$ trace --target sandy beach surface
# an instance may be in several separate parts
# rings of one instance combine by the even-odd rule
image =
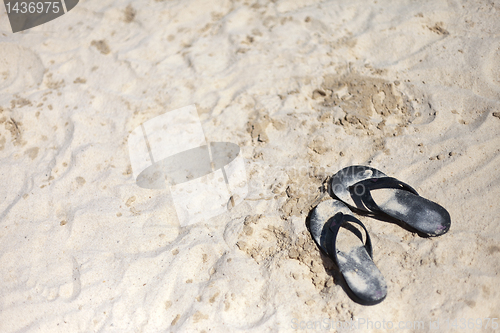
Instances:
[[[496,1],[337,1],[298,0],[246,1],[158,0],[154,1],[82,0],[72,11],[49,23],[13,35],[2,4],[0,19],[0,332],[292,332],[296,331],[423,332],[498,332],[500,323],[500,43],[500,3]],[[358,215],[371,234],[375,262],[388,284],[387,298],[379,305],[365,306],[353,302],[344,290],[331,260],[320,254],[305,225],[307,214],[321,199],[323,181],[344,167],[357,164],[372,166],[413,186],[421,195],[446,207],[452,218],[451,230],[443,236],[425,239],[397,225]],[[128,145],[129,134],[143,123],[169,111],[195,104],[207,141],[237,143],[244,159],[249,195],[226,213],[186,227],[180,224],[169,189],[142,189],[135,182]]]

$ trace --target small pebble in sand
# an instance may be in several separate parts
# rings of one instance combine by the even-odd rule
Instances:
[[[326,93],[321,90],[317,89],[313,91],[312,98],[315,99],[321,98],[326,96]]]
[[[445,154],[441,154],[443,153],[436,155],[438,156],[433,156],[428,159],[430,160],[443,160],[445,158]]]
[[[300,256],[299,255],[298,251],[294,248],[293,248],[289,250],[289,257],[292,259],[296,259]]]

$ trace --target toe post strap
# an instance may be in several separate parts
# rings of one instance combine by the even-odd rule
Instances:
[[[330,222],[329,229],[333,233],[333,237],[332,241],[326,244],[327,248],[329,254],[334,256],[338,264],[336,241],[340,228],[346,225],[351,222],[361,226],[365,233],[365,242],[364,246],[369,256],[373,259],[371,239],[367,230],[363,223],[353,216],[351,215],[343,214],[341,211],[330,218]]]
[[[405,190],[414,194],[418,195],[417,191],[407,184],[395,178],[391,177],[382,177],[378,178],[371,178],[360,181],[352,185],[347,187],[348,190],[353,200],[358,208],[364,207],[373,212],[381,212],[380,208],[375,202],[371,194],[371,190],[382,189],[394,189]]]

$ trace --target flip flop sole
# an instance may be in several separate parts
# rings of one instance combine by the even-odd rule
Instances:
[[[373,194],[377,191],[385,191],[385,198],[383,202],[377,203],[381,212],[405,223],[414,229],[430,236],[438,236],[444,234],[449,230],[451,223],[451,219],[449,213],[441,206],[423,197],[401,189],[388,188],[373,190]],[[355,198],[348,188],[362,181],[370,179],[384,178],[387,177],[383,172],[367,166],[351,166],[341,170],[333,176],[330,185],[331,193],[352,208],[371,213],[377,213],[368,209],[360,202],[359,198]],[[361,195],[361,192],[353,195]]]
[[[352,212],[346,205],[339,201],[335,200],[328,200],[322,202],[314,208],[311,214],[309,228],[312,236],[319,248],[335,262],[348,288],[349,296],[359,303],[367,305],[371,305],[379,303],[386,297],[387,291],[387,286],[383,276],[373,261],[362,241],[361,234],[354,224],[347,222],[343,222],[342,226],[338,225],[334,230],[339,230],[335,233],[331,227],[333,220],[340,215],[352,217]],[[334,242],[336,246],[331,246]]]
[[[403,190],[391,190],[392,194],[391,198],[379,206],[384,213],[394,218],[404,222],[413,228],[430,236],[438,236],[444,234],[449,230],[451,223],[451,219],[449,213],[441,206],[427,199]]]

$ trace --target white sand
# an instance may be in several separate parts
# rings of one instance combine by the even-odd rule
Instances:
[[[5,10],[0,15],[0,332],[287,332],[325,318],[339,321],[364,319],[374,322],[424,321],[427,332],[430,321],[441,320],[440,332],[453,331],[442,321],[500,317],[500,204],[500,4],[489,1],[352,1],[287,0],[251,2],[210,1],[84,1],[60,19],[15,35],[9,31]],[[325,270],[332,263],[321,258],[305,227],[305,219],[325,177],[351,164],[368,164],[415,187],[420,194],[446,207],[453,218],[450,232],[442,237],[423,239],[397,226],[362,217],[374,242],[374,260],[388,283],[388,296],[381,304],[369,307],[355,304]],[[168,191],[139,189],[132,176],[127,146],[127,134],[142,123],[162,113],[196,103],[207,140],[233,142],[241,146],[251,188],[247,199],[229,212],[202,224],[180,228]]]

